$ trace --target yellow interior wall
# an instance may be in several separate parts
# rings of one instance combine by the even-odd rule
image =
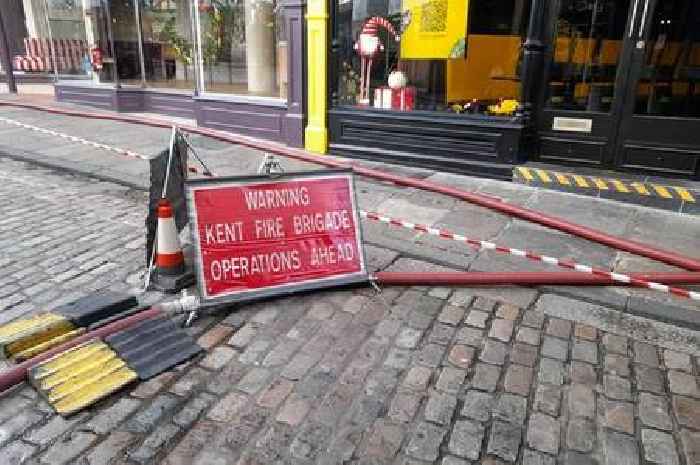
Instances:
[[[494,76],[514,76],[520,50],[521,36],[469,35],[467,39],[467,59],[447,59],[447,96],[448,102],[476,99],[487,100],[495,100],[501,98],[517,98],[519,93],[519,82],[510,80],[495,80]]]
[[[574,47],[571,62],[581,64],[591,61],[592,55],[595,48],[595,40],[591,39],[576,39]],[[611,40],[603,40],[600,52],[600,63],[609,65],[617,63],[619,57],[621,46],[621,41]],[[571,43],[571,39],[566,37],[558,37],[556,41],[554,56],[554,61],[562,63],[569,62],[569,56]]]
[[[658,51],[650,50],[653,63],[657,66],[673,66],[678,57],[684,44],[678,42],[665,43],[663,50]],[[571,62],[579,65],[590,62],[594,44],[592,40],[584,39],[577,39]],[[619,58],[622,42],[613,40],[605,40],[602,45],[600,63],[606,65],[613,65],[617,63]],[[557,38],[554,56],[555,61],[561,63],[568,62],[570,38]],[[700,44],[693,44],[688,55],[683,61],[690,66],[700,66]],[[689,85],[685,82],[681,81],[672,83],[672,94],[677,95],[686,95],[689,91]],[[582,99],[589,94],[589,85],[578,83],[575,89],[575,96]],[[643,96],[650,95],[650,84],[642,81],[637,88],[637,94]],[[700,88],[693,93],[700,93]],[[653,48],[653,42],[648,45]]]

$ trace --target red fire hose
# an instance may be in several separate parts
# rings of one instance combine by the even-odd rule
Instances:
[[[202,128],[187,126],[178,126],[183,130],[223,141],[250,147],[307,162],[337,168],[346,168],[351,167],[359,174],[376,179],[392,182],[397,185],[417,188],[450,196],[516,217],[593,241],[617,249],[659,261],[691,271],[700,271],[700,261],[666,250],[646,244],[615,236],[550,215],[503,202],[488,195],[468,192],[427,181],[404,177],[323,157],[311,155],[301,150],[288,147],[272,142],[259,140],[249,137]],[[76,111],[38,105],[7,101],[1,101],[0,105],[7,105],[65,115],[117,121],[163,128],[172,127],[170,122],[120,115],[113,115]]]
[[[43,361],[78,345],[96,338],[103,338],[122,330],[130,327],[144,320],[153,318],[163,313],[156,307],[149,308],[86,333],[69,341],[21,363],[4,372],[0,373],[0,394],[25,380],[28,373],[32,368]]]
[[[428,273],[416,272],[379,272],[374,275],[378,283],[385,285],[416,286],[426,285],[439,286],[513,285],[532,286],[543,285],[611,285],[620,286],[620,282],[602,276],[575,272],[432,272]],[[629,273],[628,276],[638,279],[666,284],[700,284],[700,273],[686,272],[688,273]]]

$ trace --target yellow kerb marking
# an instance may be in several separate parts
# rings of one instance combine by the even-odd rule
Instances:
[[[640,183],[634,182],[635,183],[630,183],[630,184],[639,194],[647,196],[651,195],[651,194],[648,190],[645,185]]]
[[[683,200],[687,202],[695,203],[695,199],[691,193],[687,190],[685,188],[679,187],[674,187],[674,189],[678,194],[681,198]]]
[[[573,175],[573,178],[576,183],[579,187],[587,188],[591,187],[590,186],[585,178],[579,175]]]
[[[551,178],[549,176],[546,171],[539,169],[535,169],[536,174],[539,176],[542,181],[546,183],[550,183],[551,182]]]
[[[592,178],[593,181],[597,188],[601,190],[607,190],[609,189],[608,186],[605,181],[599,178]]]
[[[534,179],[528,168],[524,167],[518,167],[518,170],[523,178],[524,178],[528,181],[533,181]]]
[[[569,185],[571,184],[567,176],[563,174],[559,173],[555,173],[555,176],[560,184],[565,185]]]
[[[620,181],[616,179],[612,179],[611,182],[618,192],[629,193],[630,191],[625,184]]]
[[[666,187],[658,185],[652,185],[654,189],[657,193],[659,196],[668,199],[674,198],[673,197]]]

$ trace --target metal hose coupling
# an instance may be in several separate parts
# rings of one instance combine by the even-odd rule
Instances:
[[[188,327],[197,316],[198,316],[197,311],[201,306],[201,302],[199,296],[189,294],[186,289],[183,289],[180,298],[176,300],[165,302],[159,304],[160,309],[164,312],[172,315],[187,314],[187,318],[182,326]]]

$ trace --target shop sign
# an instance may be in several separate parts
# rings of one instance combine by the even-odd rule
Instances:
[[[575,132],[583,132],[588,133],[592,132],[592,119],[579,118],[563,117],[554,117],[552,130]]]
[[[230,302],[364,281],[368,279],[362,245],[359,219],[351,170],[331,170],[268,176],[255,176],[189,180],[186,186],[189,213],[195,251],[195,265],[200,295],[204,302]]]

